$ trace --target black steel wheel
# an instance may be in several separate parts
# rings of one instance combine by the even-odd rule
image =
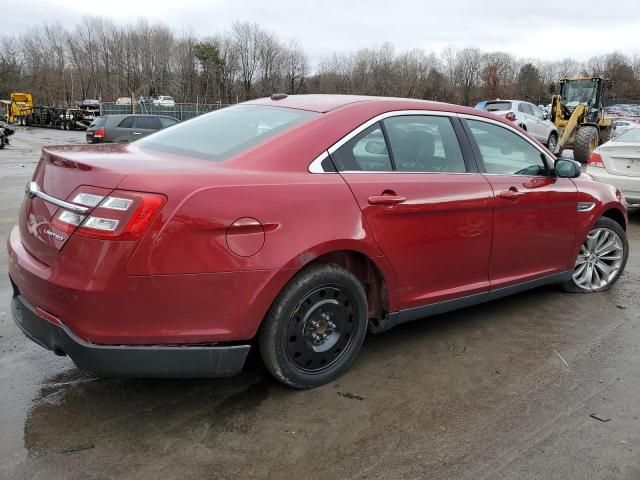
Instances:
[[[260,350],[265,364],[274,376],[287,385],[299,388],[309,388],[321,385],[338,377],[352,364],[363,342],[367,328],[367,301],[362,284],[348,271],[336,265],[320,264],[310,266],[295,277],[279,295],[266,318],[260,334]]]

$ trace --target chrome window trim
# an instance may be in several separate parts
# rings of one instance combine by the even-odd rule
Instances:
[[[317,157],[312,161],[308,168],[309,173],[337,173],[335,172],[325,172],[322,166],[322,162],[329,157],[329,153],[325,150]]]
[[[354,137],[374,124],[387,118],[399,116],[429,116],[454,117],[458,114],[452,112],[425,110],[401,110],[382,113],[370,119],[364,123],[358,126],[332,145],[325,151],[315,159],[311,163],[308,168],[309,173],[336,173],[334,172],[325,172],[322,168],[321,163],[326,157],[334,152]],[[392,171],[366,171],[369,173],[435,173],[433,172],[399,172],[391,170]],[[365,171],[350,171],[350,172],[343,171],[342,173],[365,173]],[[463,172],[466,173],[475,173],[473,172]]]
[[[25,193],[32,198],[37,197],[47,202],[57,206],[71,211],[76,213],[83,214],[89,211],[89,208],[81,206],[61,200],[47,194],[41,190],[35,181],[31,181],[25,189]]]

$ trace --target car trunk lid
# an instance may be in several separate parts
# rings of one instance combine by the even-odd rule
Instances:
[[[609,173],[622,176],[636,177],[640,177],[640,144],[634,143],[612,142],[600,147],[599,151],[606,169]]]
[[[106,197],[129,175],[136,172],[151,171],[166,168],[171,162],[160,162],[152,156],[130,151],[126,145],[104,145],[98,146],[74,145],[72,146],[56,146],[44,148],[40,161],[27,188],[25,199],[21,208],[19,222],[23,245],[30,254],[46,265],[51,265],[73,232],[57,228],[54,219],[57,213],[65,209],[71,211],[75,207],[85,208],[85,215],[90,214],[94,207],[83,205],[74,199],[79,191],[91,193]]]

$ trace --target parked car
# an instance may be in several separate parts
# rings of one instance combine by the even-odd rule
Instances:
[[[617,119],[612,122],[612,128],[611,139],[630,129],[636,128],[640,128],[640,124],[636,123],[637,122],[621,119]]]
[[[599,181],[612,185],[621,190],[629,206],[640,207],[640,128],[630,128],[615,137],[611,140],[596,148],[589,157],[587,165],[587,173]]]
[[[555,152],[558,140],[558,133],[554,124],[550,121],[547,113],[531,103],[517,100],[494,100],[484,102],[483,110],[490,112],[503,117],[515,123],[525,130],[532,136],[547,146],[553,152]]]
[[[100,116],[95,119],[86,131],[86,137],[87,143],[127,143],[138,139],[155,132],[174,125],[180,121],[172,117],[158,115],[136,114],[120,114],[116,115]]]
[[[175,102],[173,98],[169,96],[157,96],[153,101],[153,105],[165,107],[175,107]]]
[[[120,97],[115,101],[116,105],[130,105],[132,104],[131,97]]]
[[[80,103],[79,108],[87,110],[99,111],[100,109],[100,101],[96,99],[85,99]]]
[[[284,384],[299,388],[313,387],[335,379],[352,365],[367,332],[380,332],[399,324],[498,298],[538,286],[557,283],[573,293],[608,290],[623,272],[628,254],[626,209],[619,191],[582,173],[579,162],[557,158],[509,121],[471,108],[424,101],[329,95],[277,96],[216,110],[127,145],[45,147],[8,242],[13,315],[20,328],[40,345],[71,357],[78,367],[104,375],[187,377],[231,375],[240,372],[251,346],[256,344],[269,371]]]

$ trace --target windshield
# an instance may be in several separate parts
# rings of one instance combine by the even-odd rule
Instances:
[[[631,129],[624,132],[619,135],[612,140],[613,142],[636,143],[640,143],[640,128],[632,127]]]
[[[252,147],[309,119],[317,117],[318,113],[286,108],[255,105],[237,105],[205,114],[144,138],[135,143],[140,148],[193,157],[218,162],[224,161]]]
[[[562,100],[565,106],[570,107],[574,107],[582,103],[591,106],[596,106],[598,82],[590,80],[574,80],[565,82],[562,91]]]

